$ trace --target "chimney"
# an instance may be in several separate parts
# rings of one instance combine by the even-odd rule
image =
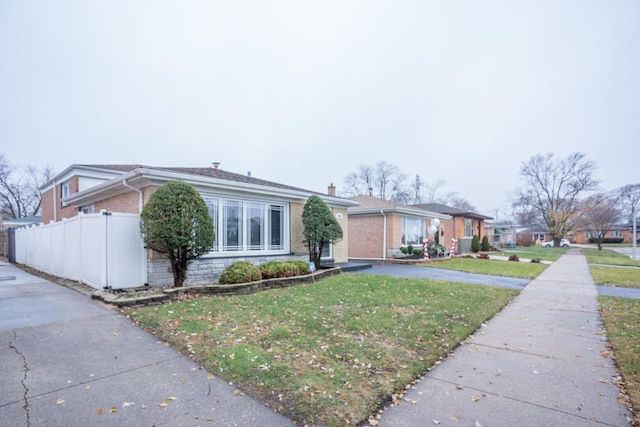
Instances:
[[[212,162],[214,169],[219,169],[220,162]]]
[[[334,196],[335,198],[336,192],[336,188],[332,182],[328,188],[328,195],[330,196]]]

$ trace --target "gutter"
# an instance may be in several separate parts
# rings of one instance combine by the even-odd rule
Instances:
[[[387,217],[382,208],[380,211],[383,217],[383,240],[382,251],[383,249],[382,256],[382,261],[386,260],[386,255],[387,235]]]
[[[141,214],[143,209],[143,191],[134,187],[130,186],[127,181],[127,179],[123,179],[122,184],[123,182],[123,186],[139,193],[139,214]]]

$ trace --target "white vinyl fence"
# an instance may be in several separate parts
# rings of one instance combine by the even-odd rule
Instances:
[[[73,218],[46,225],[16,229],[16,262],[30,266],[38,270],[60,277],[84,283],[97,289],[110,288],[116,289],[138,287],[147,283],[147,261],[144,243],[139,230],[140,217],[136,214],[102,212],[98,214],[81,214]]]

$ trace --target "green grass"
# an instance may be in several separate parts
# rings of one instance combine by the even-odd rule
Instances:
[[[568,250],[565,248],[549,248],[537,246],[526,247],[522,246],[519,246],[515,248],[508,248],[502,249],[498,255],[507,256],[516,255],[520,258],[526,258],[530,259],[537,258],[548,261],[555,261]]]
[[[515,262],[495,260],[485,260],[469,258],[454,258],[449,260],[435,263],[431,263],[419,264],[422,266],[434,268],[439,268],[481,274],[512,277],[530,279],[537,277],[547,266],[543,264],[527,262]]]
[[[629,288],[640,288],[640,269],[636,268],[613,267],[595,266],[591,265],[590,268],[591,273],[594,280],[597,285],[622,287]]]
[[[640,425],[640,300],[601,296],[599,300],[609,341],[615,354],[615,360],[623,378],[624,384],[634,409],[635,425]]]
[[[630,259],[628,256],[609,249],[604,249],[600,251],[596,249],[589,249],[582,249],[583,254],[587,257],[587,262],[590,264],[603,264],[623,266],[640,266],[640,261]]]
[[[374,415],[390,398],[422,375],[511,300],[518,291],[496,287],[473,286],[456,283],[351,274],[342,274],[311,284],[241,296],[197,298],[155,307],[126,310],[134,320],[176,348],[191,355],[205,367],[277,411],[302,424],[334,426],[347,424],[356,425]]]

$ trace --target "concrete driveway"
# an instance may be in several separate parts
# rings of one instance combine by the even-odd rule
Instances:
[[[198,365],[139,328],[124,316],[105,307],[74,291],[28,274],[7,263],[0,262],[0,426],[87,426],[91,425],[146,426],[294,426],[292,422],[263,406],[231,385],[210,374]]]

